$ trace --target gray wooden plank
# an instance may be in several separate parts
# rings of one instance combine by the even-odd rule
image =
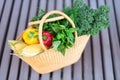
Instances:
[[[72,0],[66,0],[64,1],[65,7],[71,7],[72,5]]]
[[[5,0],[0,0],[0,21],[1,19],[1,18],[4,6],[5,2]]]
[[[55,9],[55,0],[48,0],[48,4],[47,9],[48,12]]]
[[[45,74],[41,75],[41,79],[39,80],[50,80],[50,74],[48,73],[49,74]]]
[[[29,3],[28,5],[29,1],[30,0],[23,0],[23,3],[20,16],[19,21],[19,23],[17,27],[18,29],[16,37],[17,37],[22,33],[26,26],[26,22],[28,13]]]
[[[90,4],[89,2],[91,8],[96,9],[97,8],[96,5],[96,3],[97,5],[96,0],[89,0]]]
[[[63,9],[63,0],[57,0],[56,3],[56,9],[62,11]]]
[[[97,36],[92,37],[92,40],[93,44],[92,42],[93,46],[93,58],[94,62],[93,60],[94,64],[94,79],[97,80],[103,80],[104,79],[103,74],[102,62],[101,53],[100,44],[100,40],[99,35],[95,35]]]
[[[9,44],[5,44],[6,48],[5,46],[6,49],[5,49],[3,58],[1,63],[0,72],[0,79],[2,80],[6,80],[7,78],[9,67],[10,53],[9,54],[10,51],[8,45]]]
[[[84,3],[88,5],[88,0],[84,0]]]
[[[31,71],[30,80],[39,80],[39,73],[38,73],[32,69]]]
[[[93,76],[92,65],[92,59],[91,46],[90,42],[89,41],[86,47],[83,55],[84,55],[84,59],[83,57],[84,61],[83,59],[84,63],[84,65],[83,63],[84,67],[84,80],[93,80]]]
[[[9,65],[12,65],[8,63],[10,63],[10,48],[8,46],[8,42],[7,42],[9,39],[13,39],[15,32],[15,28],[16,30],[15,26],[17,25],[17,19],[14,19],[14,17],[17,17],[19,12],[20,11],[17,12],[16,10],[16,14],[15,12],[11,17],[10,21],[10,25],[9,26],[5,25],[8,27],[9,27],[8,33],[6,37],[7,37],[6,41],[5,45],[4,43],[5,47],[3,52],[3,56],[1,62],[0,72],[0,76],[1,80],[6,80],[9,72]],[[17,2],[14,6],[19,9],[19,6],[21,5],[17,5]],[[7,7],[8,3],[10,3],[9,0],[6,4]],[[13,13],[16,9],[14,8],[13,11],[14,9]],[[2,25],[1,27],[6,27]],[[9,14],[9,9],[8,12]],[[11,2],[11,4],[12,4],[12,3]],[[10,7],[10,6],[9,5],[9,7]],[[7,12],[7,11],[6,10],[6,12]],[[7,15],[6,14],[6,16],[7,16]],[[3,16],[3,18],[4,18],[4,17]],[[13,23],[14,23],[14,24],[13,25]],[[4,34],[4,36],[5,36],[5,35]]]
[[[19,58],[15,56],[12,57],[11,65],[9,73],[8,80],[17,80],[17,79],[19,72],[18,72],[20,64],[19,66]]]
[[[55,79],[60,80],[61,80],[61,70],[58,70],[53,72],[52,80],[57,80]]]
[[[119,7],[120,3],[120,0],[113,0],[114,4],[114,9],[116,17],[116,20],[118,32],[119,36],[118,34],[119,42],[120,45],[120,21],[119,23],[120,19],[120,14],[119,16],[120,11]]]
[[[38,10],[37,6],[38,2],[37,0],[32,0],[31,3],[31,8],[30,9],[28,21],[30,22],[31,18],[36,15],[36,14]],[[27,25],[28,25],[28,24],[27,23]]]
[[[120,3],[120,0],[114,0],[115,5],[114,3],[116,15],[117,23],[118,30],[119,36],[118,35],[119,39],[119,45],[120,43],[120,21],[119,23],[120,19],[120,14],[119,16],[120,11],[119,7]],[[120,78],[119,73],[120,75],[120,64],[118,60],[120,60],[120,58],[118,58],[120,54],[120,49],[119,51],[116,55],[115,53],[113,54],[117,56],[118,55],[117,59],[115,56],[114,61],[114,67],[115,69],[114,68],[115,72],[115,76],[116,80],[119,80]],[[114,51],[115,51],[115,50],[114,49]],[[118,69],[119,69],[119,70],[118,71]]]
[[[12,28],[11,31],[8,32],[8,33],[11,33],[11,31],[13,32],[14,30],[13,37],[14,37],[14,34],[17,34],[15,33],[16,30],[15,30],[17,25],[17,22],[19,20],[19,13],[20,13],[21,1],[15,1],[15,5],[13,9],[12,17],[11,18],[10,28]],[[13,56],[11,61],[10,71],[9,71],[9,77],[8,78],[9,80],[16,80],[17,79],[17,76],[18,74],[17,75],[18,67],[19,67],[19,59],[17,57],[14,56],[14,57]],[[11,37],[11,35],[8,34],[8,36],[10,36]],[[15,28],[13,29],[13,28]],[[15,64],[15,65],[14,65]]]
[[[114,80],[113,67],[111,57],[111,53],[110,49],[111,51],[110,46],[109,38],[107,30],[103,30],[101,31],[102,45],[102,51],[103,59],[104,69],[105,79],[108,80]]]
[[[39,2],[40,5],[40,9],[46,10],[47,2],[47,0],[40,0],[40,4]]]
[[[110,38],[111,46],[112,50],[110,51],[112,51],[112,55],[114,64],[115,76],[116,80],[119,80],[120,78],[119,73],[120,75],[120,61],[119,63],[120,59],[120,46],[118,37],[117,30],[116,25],[117,27],[115,20],[115,16],[113,7],[113,3],[112,0],[107,1],[107,0],[106,1],[107,5],[109,5],[111,10],[110,11],[110,29],[109,27],[110,36],[109,34]]]
[[[72,80],[72,67],[70,66],[66,67],[63,69],[63,80]]]
[[[107,30],[102,30],[101,34],[102,42],[102,50],[103,54],[102,52],[103,58],[104,63],[103,61],[104,65],[104,69],[105,77],[106,80],[112,79],[110,80],[114,80],[113,67],[111,57],[111,53],[110,49],[111,51],[110,47],[110,43],[108,34]]]
[[[114,75],[113,75],[112,58],[111,58],[111,54],[110,53],[107,53],[105,52],[106,50],[104,50],[105,48],[103,50],[103,57],[104,58],[103,61],[104,61],[104,72],[105,72],[105,78],[106,80],[114,80]],[[99,36],[95,38],[95,37],[93,37],[93,43],[96,45],[97,44],[99,47],[98,40],[99,40]],[[93,7],[96,8],[96,5],[95,4],[91,4],[91,7],[93,8]],[[94,43],[95,41],[97,41],[96,43]],[[108,56],[105,55],[106,53]],[[102,36],[104,36],[103,34]],[[96,48],[97,46],[95,46]],[[102,66],[99,64],[100,66]],[[99,54],[101,54],[99,53]],[[105,41],[106,42],[106,41]],[[104,45],[104,44],[103,44]],[[99,48],[98,49],[99,49]],[[99,50],[100,51],[100,50]],[[97,51],[96,51],[97,52]],[[96,58],[97,59],[97,58]],[[95,60],[94,61],[95,61]],[[98,63],[97,63],[98,64]]]
[[[27,64],[23,61],[22,60],[21,65],[19,77],[19,80],[29,80],[28,73],[29,75],[29,68]]]
[[[2,59],[2,55],[3,53],[2,52],[3,48],[2,48],[4,44],[3,45],[4,41],[4,38],[6,33],[6,29],[9,27],[7,26],[9,21],[8,21],[10,17],[10,15],[9,17],[12,6],[13,1],[9,0],[7,0],[5,4],[5,6],[2,17],[0,25],[1,30],[0,28],[0,34],[2,34],[0,40],[0,58],[1,56],[0,61]]]
[[[82,69],[82,55],[80,59],[77,63],[74,64],[74,68],[73,71],[74,69],[73,74],[73,80],[82,80],[82,74],[83,76]]]

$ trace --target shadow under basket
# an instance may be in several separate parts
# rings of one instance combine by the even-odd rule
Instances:
[[[74,35],[76,35],[75,40],[75,44],[73,45],[74,46],[68,49],[66,49],[65,56],[63,56],[60,52],[56,51],[52,48],[49,49],[35,56],[31,57],[27,57],[17,54],[15,55],[24,61],[28,64],[37,72],[43,74],[51,72],[62,68],[70,65],[76,62],[80,59],[82,53],[90,37],[90,36],[85,35],[78,37],[77,38],[77,34]],[[44,21],[48,22],[46,21],[50,22],[49,19],[47,19],[48,16],[52,14],[58,14],[63,16],[59,17],[58,18],[63,19],[65,18],[71,23],[72,27],[75,27],[74,23],[71,20],[68,16],[63,13],[59,11],[52,11],[48,13],[44,16],[43,17],[41,20],[41,22],[38,21],[38,22],[35,23],[38,23],[39,22],[40,26],[39,27],[39,39],[41,44],[42,42],[42,44],[39,45],[44,47],[42,48],[45,48],[42,41],[41,35],[42,37],[42,30],[41,32],[43,24],[44,23],[46,22]],[[57,20],[57,18],[53,18],[55,19],[51,20],[53,21]],[[20,37],[16,40],[21,40],[21,37]]]

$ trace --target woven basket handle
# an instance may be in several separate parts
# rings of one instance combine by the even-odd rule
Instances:
[[[65,13],[55,10],[50,12],[49,12],[43,16],[43,19],[42,17],[41,21],[37,21],[32,23],[33,22],[29,23],[30,26],[34,24],[38,24],[38,22],[39,22],[40,26],[39,24],[39,38],[40,44],[43,49],[43,50],[47,50],[48,49],[44,46],[42,38],[42,28],[44,23],[46,22],[50,22],[63,19],[66,18],[71,24],[73,28],[75,28],[75,24],[74,23]],[[53,14],[57,14],[61,15],[61,16],[53,18],[47,19],[47,17],[48,17]],[[75,30],[75,41],[77,37],[77,32]]]

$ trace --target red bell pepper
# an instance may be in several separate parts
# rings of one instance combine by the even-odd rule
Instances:
[[[44,31],[42,34],[43,42],[46,47],[50,47],[52,45],[53,35],[53,34],[48,31]]]

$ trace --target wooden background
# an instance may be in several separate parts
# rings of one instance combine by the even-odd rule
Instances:
[[[0,50],[0,80],[120,80],[120,10],[119,8],[120,4],[120,0],[85,0],[83,1],[91,7],[94,8],[100,7],[98,6],[103,5],[109,5],[111,10],[110,11],[110,27],[107,29],[102,30],[101,33],[91,38],[88,43],[85,49],[81,58],[76,64],[69,66],[57,71],[47,74],[42,75],[37,73],[29,66],[25,63],[15,56],[10,54],[12,53],[8,45],[8,40],[13,39],[15,39],[27,26],[29,21],[33,16],[37,15],[37,11],[39,7],[40,8],[46,11],[50,11],[55,9],[57,10],[61,10],[66,6],[72,6],[73,1],[71,0],[0,0]]]

